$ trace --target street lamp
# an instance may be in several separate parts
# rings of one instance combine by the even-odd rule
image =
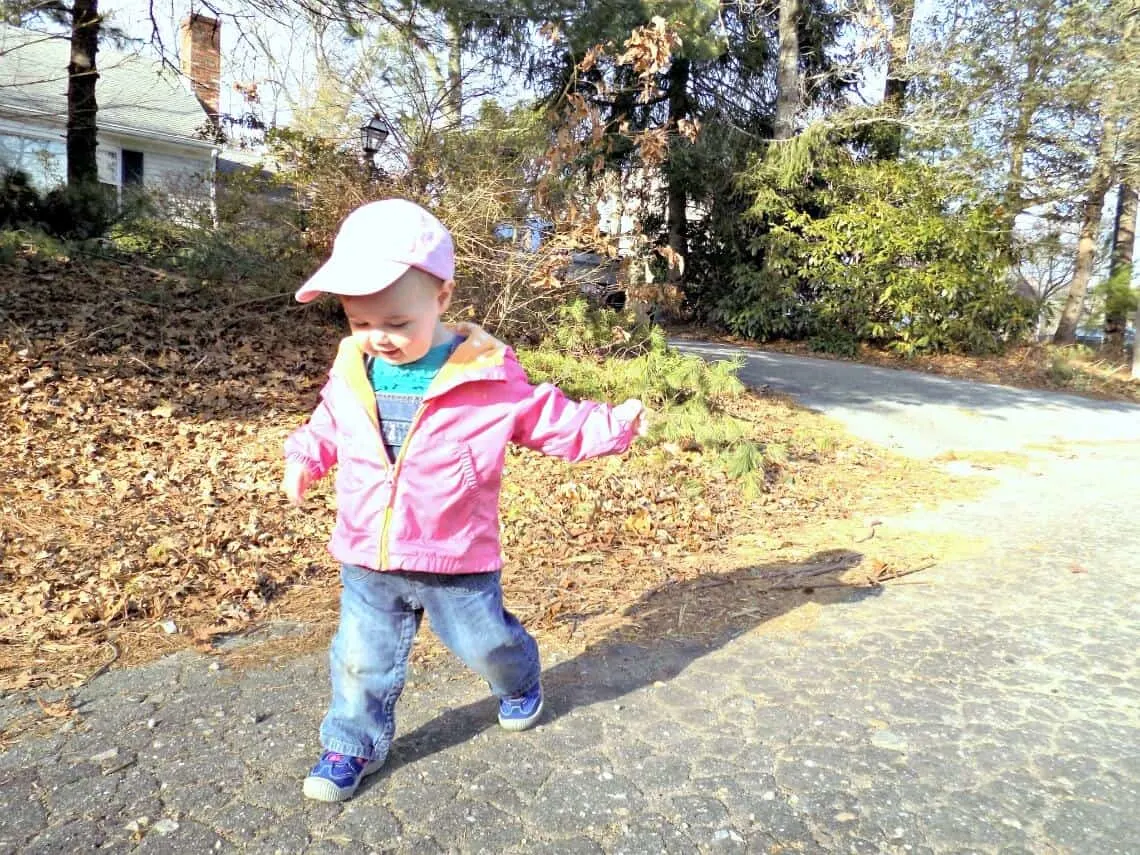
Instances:
[[[375,163],[375,155],[383,145],[390,133],[389,126],[375,113],[366,124],[362,125],[360,129],[362,149],[374,174],[379,171]]]

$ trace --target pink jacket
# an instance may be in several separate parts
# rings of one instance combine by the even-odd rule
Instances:
[[[465,338],[431,384],[395,464],[390,462],[380,434],[375,396],[365,373],[361,349],[351,337],[344,338],[315,412],[285,443],[286,460],[302,463],[316,479],[339,463],[336,479],[337,519],[329,550],[339,561],[379,570],[401,570],[446,573],[483,572],[501,569],[498,504],[506,447],[510,441],[571,462],[625,451],[633,441],[633,427],[615,416],[611,407],[593,402],[573,402],[553,385],[531,386],[511,349],[475,326],[461,323],[454,330]]]

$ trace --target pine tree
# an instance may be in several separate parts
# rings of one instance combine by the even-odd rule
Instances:
[[[67,179],[69,188],[86,188],[98,185],[97,148],[97,110],[96,87],[98,76],[96,57],[98,49],[101,19],[98,9],[98,0],[73,0],[70,15],[71,34],[67,97],[68,103],[67,134]]]

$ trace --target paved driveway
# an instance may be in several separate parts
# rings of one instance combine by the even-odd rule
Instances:
[[[388,765],[346,806],[306,803],[299,795],[326,697],[324,656],[311,654],[240,673],[190,652],[100,677],[78,693],[81,720],[14,743],[0,754],[0,852],[349,853],[884,853],[1133,855],[1140,852],[1140,511],[1140,452],[1137,410],[845,365],[752,355],[745,377],[790,391],[869,436],[917,453],[964,447],[1017,447],[1049,439],[1111,440],[1067,454],[1040,453],[1034,473],[1012,469],[983,500],[889,523],[958,531],[988,544],[978,558],[938,566],[911,583],[841,596],[806,593],[796,605],[800,629],[779,631],[748,581],[754,565],[665,591],[650,607],[677,610],[675,636],[609,644],[572,660],[547,662],[548,717],[536,731],[514,736],[493,727],[494,707],[477,681],[447,662],[414,674],[402,704],[401,732]],[[682,621],[702,620],[702,611],[754,615],[714,645],[686,641]],[[36,708],[33,699],[16,695],[0,700],[0,726]]]
[[[741,377],[751,385],[790,394],[805,405],[842,421],[852,433],[868,440],[915,456],[928,456],[950,450],[1014,450],[1037,444],[1140,440],[1140,406],[957,380],[923,373],[746,349],[710,343],[674,341],[679,348],[711,360],[744,358]]]

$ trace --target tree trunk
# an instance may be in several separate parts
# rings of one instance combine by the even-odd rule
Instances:
[[[70,60],[68,67],[68,105],[66,149],[67,153],[67,180],[69,188],[98,185],[97,146],[96,55],[98,46],[100,19],[97,0],[74,0],[71,23]]]
[[[915,0],[893,0],[889,3],[893,18],[892,33],[888,46],[888,55],[886,79],[884,84],[883,103],[886,116],[891,123],[887,128],[878,146],[877,157],[882,160],[894,160],[899,157],[903,134],[901,120],[905,107],[906,94],[908,85],[907,68],[911,42],[911,27],[913,19]]]
[[[1104,201],[1111,184],[1113,173],[1113,158],[1117,134],[1115,124],[1110,111],[1106,111],[1097,158],[1088,186],[1078,243],[1074,272],[1066,301],[1054,339],[1056,344],[1072,344],[1076,338],[1076,331],[1095,264],[1095,255]]]
[[[795,120],[800,108],[799,42],[798,35],[798,24],[801,13],[801,0],[780,0],[779,13],[779,42],[776,86],[777,94],[774,136],[776,140],[790,139],[795,133]]]
[[[1010,238],[1013,236],[1016,218],[1024,206],[1023,190],[1025,181],[1024,162],[1029,136],[1029,132],[1037,106],[1035,100],[1024,96],[1018,98],[1017,115],[1009,140],[1010,163],[1005,192],[1005,217]],[[1023,92],[1035,84],[1041,68],[1035,55],[1031,54],[1026,63],[1026,76],[1023,86]]]
[[[462,60],[462,32],[460,28],[454,21],[447,20],[448,67],[446,101],[446,115],[448,127],[458,128],[462,121],[463,89]]]
[[[670,262],[668,277],[669,283],[677,283],[682,279],[684,262],[688,254],[687,191],[677,169],[670,167],[667,171],[667,219],[669,247],[680,260],[680,264]],[[691,69],[690,60],[678,58],[670,65],[668,97],[671,127],[676,128],[679,121],[688,118],[690,107],[688,92]],[[674,145],[682,145],[680,137],[675,137]]]
[[[1139,196],[1136,189],[1125,183],[1120,183],[1114,227],[1109,279],[1113,282],[1120,279],[1124,287],[1131,288],[1131,276],[1135,244]],[[1124,351],[1124,335],[1127,318],[1126,310],[1114,305],[1110,304],[1106,309],[1105,326],[1105,347],[1112,354],[1121,355]]]

